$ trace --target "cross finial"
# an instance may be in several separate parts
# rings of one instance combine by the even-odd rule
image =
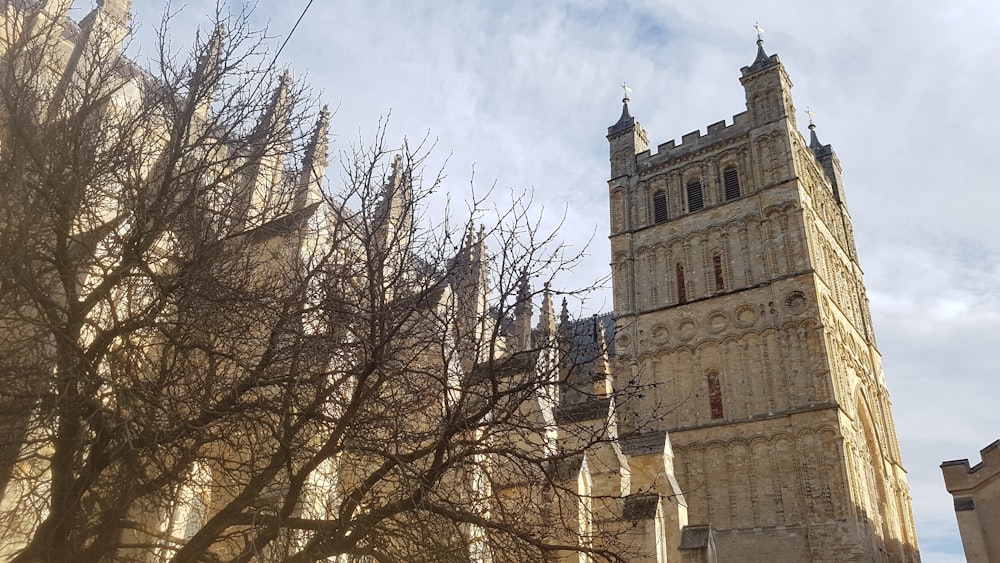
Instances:
[[[753,26],[757,33],[757,39],[758,41],[762,41],[762,35],[764,34],[764,30],[757,21]]]
[[[629,99],[629,94],[632,90],[627,84],[626,82],[623,82],[621,86],[623,89],[624,94],[623,101],[628,101]]]

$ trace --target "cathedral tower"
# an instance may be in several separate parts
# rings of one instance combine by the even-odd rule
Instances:
[[[756,60],[741,70],[747,111],[708,126],[706,135],[696,131],[649,151],[646,135],[625,99],[621,117],[608,131],[611,162],[611,237],[617,352],[621,355],[616,377],[636,379],[648,389],[623,422],[648,434],[668,432],[674,447],[676,474],[688,503],[689,522],[713,526],[720,561],[910,562],[919,560],[910,499],[842,187],[839,161],[830,146],[821,144],[811,123],[808,143],[797,130],[789,76],[776,55],[767,55],[759,39]]]

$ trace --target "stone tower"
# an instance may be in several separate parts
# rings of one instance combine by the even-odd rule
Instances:
[[[918,562],[919,556],[910,499],[840,176],[840,164],[830,145],[821,145],[811,122],[808,143],[797,130],[789,76],[776,55],[767,55],[759,38],[756,60],[741,70],[747,111],[708,126],[706,135],[696,131],[649,151],[647,135],[632,114],[627,97],[619,121],[609,128],[611,237],[617,352],[621,355],[616,377],[640,382],[647,389],[624,421],[642,435],[668,433],[674,446],[676,475],[688,503],[689,522],[713,526],[719,561]]]

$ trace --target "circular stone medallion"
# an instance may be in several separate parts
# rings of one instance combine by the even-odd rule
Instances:
[[[683,319],[678,323],[677,334],[679,339],[686,341],[694,337],[697,331],[695,322],[691,319]]]
[[[754,305],[746,304],[739,307],[736,311],[734,317],[734,322],[737,327],[742,328],[746,328],[752,326],[757,320],[758,315]]]
[[[804,293],[800,291],[793,291],[786,296],[785,302],[785,306],[788,311],[794,314],[802,313],[806,308],[807,303]]]
[[[721,311],[716,311],[709,314],[706,324],[707,330],[712,333],[717,333],[722,331],[729,325],[729,320],[725,313]]]

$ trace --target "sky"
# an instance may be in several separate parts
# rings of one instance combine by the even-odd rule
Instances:
[[[445,191],[458,201],[467,196],[470,184],[501,191],[529,189],[551,225],[565,217],[561,235],[577,249],[593,239],[573,278],[597,279],[608,274],[607,129],[620,116],[623,81],[631,86],[631,108],[655,146],[746,110],[738,69],[751,63],[756,52],[754,22],[764,28],[765,50],[779,55],[795,85],[792,92],[803,133],[811,107],[821,142],[832,144],[844,168],[843,179],[910,486],[923,561],[964,561],[950,495],[945,490],[939,467],[941,461],[964,458],[979,462],[979,450],[1000,437],[1000,382],[993,358],[1000,334],[1000,244],[996,215],[1000,202],[995,150],[1000,121],[995,103],[1000,87],[1000,3],[991,0],[806,2],[787,0],[689,2],[685,0],[521,0],[458,2],[451,0],[322,0],[313,4],[277,59],[336,112],[330,125],[334,153],[374,134],[380,119],[391,114],[388,137],[398,143],[426,138],[436,143],[427,170],[445,166]],[[309,0],[259,1],[253,18],[281,43]],[[137,34],[131,48],[140,64],[152,55],[152,38],[164,9],[163,1],[135,0],[132,5]],[[192,41],[196,25],[208,26],[214,0],[190,0],[172,5],[174,44]],[[586,314],[612,309],[605,291],[581,307]]]

